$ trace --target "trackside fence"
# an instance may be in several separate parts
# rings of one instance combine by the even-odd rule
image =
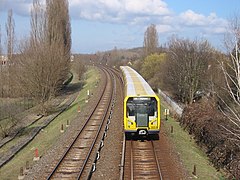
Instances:
[[[181,117],[183,110],[183,108],[182,108],[173,100],[167,95],[159,89],[158,88],[158,93],[171,107],[176,113],[178,115]]]

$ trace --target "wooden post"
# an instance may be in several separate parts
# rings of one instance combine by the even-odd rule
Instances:
[[[62,123],[60,132],[63,133],[64,132],[63,125]]]
[[[18,177],[18,180],[20,180],[24,179],[23,168],[22,166],[20,169],[20,173]]]
[[[194,165],[192,174],[195,176],[196,176],[196,165]]]
[[[69,127],[70,126],[69,121],[68,119],[67,122],[66,127]]]
[[[30,169],[29,165],[29,161],[26,161],[26,166],[24,172],[25,176],[29,171],[29,167]]]

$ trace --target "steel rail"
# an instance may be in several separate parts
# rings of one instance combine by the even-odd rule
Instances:
[[[99,127],[96,135],[93,142],[92,143],[91,147],[90,147],[89,151],[85,160],[78,176],[77,179],[81,179],[80,178],[83,172],[88,161],[90,156],[95,144],[96,144],[97,139],[103,126],[103,124],[106,118],[107,114],[109,110],[109,108],[113,99],[111,98],[113,98],[113,94],[114,88],[112,88],[111,95],[108,102],[107,108],[105,109],[104,116],[102,118],[101,123]],[[109,73],[110,76],[110,73],[104,68],[105,71]]]
[[[123,180],[124,178],[124,169],[125,159],[126,145],[125,134],[123,134],[123,139],[122,152],[121,157],[120,172],[120,176],[119,180]]]
[[[71,143],[69,147],[66,150],[63,155],[60,159],[57,164],[47,178],[48,180],[51,179],[51,178],[57,170],[60,165],[63,161],[66,156],[75,143],[79,137],[80,135],[86,127],[88,123],[93,115],[97,108],[100,103],[100,102],[104,95],[105,89],[106,91],[107,84],[107,80],[106,80],[103,90],[101,94],[100,98],[99,98],[97,103],[93,110],[85,122],[83,126],[77,135]],[[107,76],[106,71],[104,71],[106,79],[107,79]]]
[[[134,164],[133,155],[133,143],[131,139],[131,180],[135,179],[134,178],[134,173],[133,175],[134,169],[134,167],[133,162]]]
[[[126,174],[127,175],[126,179],[127,178],[132,180],[140,178],[141,174],[145,178],[158,179],[162,180],[163,178],[159,162],[158,161],[157,153],[154,144],[152,140],[151,141],[147,141],[139,142],[135,140],[131,140],[128,147],[126,151],[130,154],[130,157],[128,161],[130,173]],[[146,168],[150,168],[149,171],[146,171]],[[142,144],[140,146],[140,143],[144,143]],[[129,169],[124,169],[127,170]]]
[[[157,155],[156,150],[154,146],[154,144],[152,140],[151,142],[153,149],[155,158],[157,165],[160,178],[160,180],[164,180],[163,179],[160,166]]]

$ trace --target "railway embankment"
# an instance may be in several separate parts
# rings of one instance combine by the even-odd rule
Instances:
[[[70,106],[77,96],[77,94],[73,94],[73,95],[64,100],[61,101],[63,101],[57,109],[59,109],[57,111],[47,116],[40,115],[40,116],[35,117],[33,113],[31,116],[32,118],[27,126],[23,127],[17,131],[11,136],[7,137],[7,138],[2,140],[0,144],[1,145],[0,154],[1,154],[0,159],[0,168],[8,162],[20,151],[35,138],[35,136],[58,116],[65,110]],[[14,144],[10,142],[14,140]]]
[[[197,102],[187,106],[183,108],[175,102],[168,96],[159,89],[159,93],[164,100],[175,114],[179,115],[179,122],[180,126],[190,134],[193,138],[199,147],[204,151],[207,156],[209,160],[214,166],[218,170],[224,170],[227,174],[226,176],[231,179],[240,179],[240,150],[236,143],[234,143],[233,138],[231,133],[226,133],[226,129],[230,129],[231,125],[229,121],[216,107],[209,99],[203,99]]]
[[[211,161],[217,169],[224,169],[229,173],[228,178],[231,179],[240,179],[240,149],[235,140],[233,134],[229,131],[232,125],[231,124],[227,117],[220,113],[215,106],[210,100],[205,99],[205,100],[193,104],[186,107],[183,112],[182,116],[180,119],[180,123],[183,128],[188,130],[188,131],[194,138],[196,142],[205,152]]]

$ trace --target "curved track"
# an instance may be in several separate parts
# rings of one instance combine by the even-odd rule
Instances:
[[[107,115],[109,112],[110,106],[113,100],[114,82],[111,74],[107,69],[102,68],[106,76],[105,81],[105,87],[102,92],[102,94],[97,104],[93,109],[92,113],[90,115],[87,119],[84,125],[79,131],[78,135],[74,139],[73,141],[66,150],[64,154],[58,162],[52,167],[50,173],[49,171],[47,175],[47,179],[89,179],[92,169],[92,163],[94,162],[93,157],[96,153],[96,149],[100,142],[100,134],[102,134],[107,125],[106,120]]]

